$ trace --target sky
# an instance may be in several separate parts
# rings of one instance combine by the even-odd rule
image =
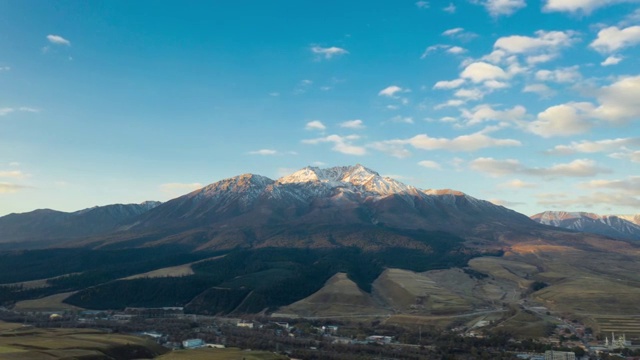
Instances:
[[[260,174],[275,179],[307,166],[327,167],[359,164],[421,189],[452,188],[529,215],[548,210],[586,211],[604,214],[640,214],[640,0],[550,0],[310,1],[288,0],[260,1],[44,1],[0,0],[0,216],[43,208],[70,211],[101,205],[171,199],[213,182],[244,173]]]

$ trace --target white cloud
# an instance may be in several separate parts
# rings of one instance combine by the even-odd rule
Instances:
[[[19,170],[11,170],[7,171],[0,171],[0,178],[9,178],[20,179],[28,177],[28,175]]]
[[[632,77],[625,77],[608,86],[602,88],[598,91],[597,98],[600,105],[594,112],[595,116],[603,120],[617,123],[621,123],[640,118],[640,90],[640,76],[634,76]]]
[[[490,64],[485,62],[475,62],[470,64],[462,71],[461,76],[463,78],[468,79],[475,83],[479,83],[490,80],[503,79],[509,78],[503,69],[495,65]]]
[[[513,159],[499,160],[488,157],[482,157],[471,161],[469,164],[471,169],[477,171],[486,173],[492,176],[500,176],[514,174],[521,174],[533,176],[548,177],[587,177],[594,176],[601,173],[607,173],[611,172],[610,170],[599,166],[593,161],[588,159],[581,159],[575,160],[569,163],[557,164],[550,167],[528,167],[522,164],[517,160]]]
[[[399,115],[390,119],[391,122],[397,123],[414,124],[414,121],[412,117],[407,117],[399,116]]]
[[[539,30],[535,32],[536,37],[523,36],[519,35],[515,35],[499,38],[494,45],[494,49],[499,49],[512,54],[528,54],[542,51],[547,52],[572,45],[577,39],[577,34],[572,31],[551,31]]]
[[[405,146],[406,142],[403,140],[388,140],[372,143],[367,145],[367,147],[372,148],[376,150],[390,155],[397,158],[406,158],[411,156],[411,152],[406,149]]]
[[[513,122],[522,121],[526,115],[527,111],[523,106],[517,105],[510,109],[502,110],[495,110],[491,105],[485,104],[477,106],[471,110],[462,109],[462,116],[466,121],[467,125],[474,125],[488,121],[507,122]]]
[[[467,100],[480,100],[484,97],[485,93],[482,91],[476,88],[477,89],[461,89],[457,90],[454,94],[454,96],[466,99]]]
[[[14,193],[23,189],[27,188],[26,186],[15,184],[3,182],[0,182],[0,194],[5,193]]]
[[[448,53],[457,55],[465,53],[467,50],[461,47],[457,46],[453,46],[446,50],[447,54]]]
[[[11,68],[8,66],[0,66],[0,72],[7,71],[9,71]]]
[[[447,138],[433,138],[426,134],[420,134],[408,139],[395,139],[378,142],[368,145],[377,150],[388,153],[395,157],[402,158],[409,156],[410,152],[404,148],[409,145],[416,149],[427,150],[443,150],[453,152],[470,152],[485,148],[496,147],[509,147],[522,145],[519,141],[510,139],[498,139],[487,136],[481,132],[459,136],[451,139]]]
[[[640,43],[640,26],[631,26],[620,30],[617,26],[612,26],[598,31],[598,37],[589,46],[601,53],[611,53],[624,48],[633,46]]]
[[[538,114],[536,119],[527,125],[527,129],[533,133],[543,137],[566,136],[580,134],[585,132],[590,129],[593,125],[591,118],[594,108],[592,104],[584,102],[578,103],[568,103],[550,107]]]
[[[0,116],[4,116],[14,112],[23,112],[38,113],[39,111],[40,110],[34,108],[28,107],[20,107],[16,108],[6,107],[4,108],[0,108]]]
[[[275,155],[279,153],[275,150],[269,149],[259,149],[261,150],[251,151],[250,150],[249,154],[254,155],[260,155],[264,156]]]
[[[367,150],[363,147],[353,145],[351,142],[360,138],[358,135],[338,136],[340,135],[329,135],[329,136],[320,138],[303,140],[302,143],[307,144],[314,145],[322,143],[333,143],[333,147],[332,150],[338,152],[349,155],[365,155]]]
[[[15,111],[15,109],[13,108],[0,108],[0,116],[4,116]]]
[[[312,120],[314,121],[310,121],[305,125],[305,129],[308,130],[315,130],[322,131],[326,130],[326,126],[320,121],[316,120]]]
[[[522,8],[526,7],[526,2],[523,0],[484,0],[479,3],[484,6],[491,16],[496,17],[503,15],[511,15]]]
[[[618,151],[631,147],[640,147],[640,137],[630,137],[628,138],[604,139],[605,140],[591,141],[587,140],[571,142],[569,145],[558,145],[553,148],[546,153],[562,155],[568,155],[578,153],[594,153]]]
[[[465,80],[463,79],[454,79],[456,80],[446,81],[439,81],[432,87],[435,89],[452,89],[457,88],[464,84]]]
[[[627,178],[622,180],[592,180],[582,185],[589,188],[609,189],[622,191],[635,194],[640,196],[640,176],[631,176]]]
[[[451,2],[448,6],[442,9],[444,11],[451,14],[455,13],[457,9],[455,5],[452,3]]]
[[[522,91],[526,93],[528,92],[531,93],[535,93],[539,95],[540,97],[547,98],[552,96],[555,95],[555,91],[548,87],[547,85],[543,84],[529,84],[524,87]]]
[[[537,184],[523,181],[518,179],[514,179],[514,180],[504,183],[500,184],[501,187],[505,187],[517,189],[528,188],[533,188],[537,187]]]
[[[314,46],[310,49],[313,53],[323,57],[326,59],[331,59],[336,56],[344,55],[349,53],[348,51],[342,48],[336,47],[334,46],[325,48],[323,47],[318,46]]]
[[[554,70],[541,70],[537,71],[535,75],[536,79],[540,81],[544,81],[562,83],[574,83],[582,79],[582,76],[578,69],[579,69],[578,65],[570,67],[561,68]]]
[[[418,162],[418,165],[426,168],[439,170],[441,169],[441,165],[438,163],[434,161],[428,160],[425,160]]]
[[[425,1],[419,1],[415,3],[416,6],[421,9],[428,9],[430,7],[429,2]]]
[[[60,45],[71,46],[71,45],[70,41],[66,39],[61,36],[57,35],[47,35],[47,37],[46,37],[49,42],[53,44]]]
[[[444,36],[455,36],[460,34],[464,32],[464,28],[460,27],[458,27],[456,28],[448,29],[441,34]]]
[[[611,158],[620,159],[627,159],[635,163],[640,163],[640,150],[633,151],[629,150],[625,150],[627,151],[624,151],[613,153],[609,155]]]
[[[407,140],[407,143],[418,149],[427,150],[444,150],[456,152],[469,152],[478,150],[483,148],[496,147],[507,147],[518,146],[522,145],[519,141],[511,139],[498,139],[490,137],[482,133],[479,132],[468,135],[462,135],[452,139],[444,138],[435,138],[431,137],[426,134],[421,134]]]
[[[404,89],[400,87],[395,85],[391,85],[384,89],[379,92],[378,95],[381,96],[394,97],[399,93],[408,92],[409,90],[408,89]]]
[[[167,195],[173,196],[177,196],[194,191],[203,187],[203,185],[199,183],[166,183],[159,186],[160,190]]]
[[[608,57],[602,62],[601,61],[601,66],[607,66],[616,65],[621,62],[624,58],[620,56],[612,55]]]
[[[365,127],[362,120],[356,119],[357,120],[352,120],[346,121],[340,124],[340,127],[352,129],[361,129],[365,128]]]
[[[468,41],[473,39],[478,36],[478,35],[472,32],[466,31],[465,30],[465,29],[461,27],[456,27],[458,28],[447,29],[449,30],[444,31],[441,35],[464,41]]]
[[[434,109],[439,110],[448,107],[458,107],[465,104],[465,101],[457,99],[451,99],[444,103],[439,104],[434,107]]]
[[[547,0],[543,10],[551,12],[569,12],[571,13],[582,12],[589,15],[593,10],[610,5],[622,3],[634,3],[639,1],[637,0]]]

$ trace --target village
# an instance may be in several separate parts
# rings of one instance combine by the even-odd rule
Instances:
[[[413,328],[386,325],[380,320],[354,322],[340,321],[293,319],[280,319],[260,316],[236,318],[185,314],[183,308],[177,307],[157,308],[127,308],[121,311],[99,311],[93,310],[16,312],[0,307],[0,320],[11,322],[20,322],[25,326],[49,328],[87,328],[98,329],[110,333],[125,333],[149,338],[167,348],[177,350],[232,347],[273,351],[290,357],[307,359],[320,358],[350,359],[349,354],[372,354],[405,358],[420,358],[420,354],[439,353],[463,354],[467,352],[476,358],[528,359],[535,360],[564,359],[640,359],[640,346],[634,343],[623,333],[594,336],[591,329],[573,321],[567,321],[555,327],[548,337],[536,339],[516,340],[505,334],[486,332],[482,331],[483,324],[472,329],[460,326],[444,331],[425,326]]]

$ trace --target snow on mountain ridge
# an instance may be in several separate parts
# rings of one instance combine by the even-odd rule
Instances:
[[[279,185],[290,184],[321,183],[331,188],[347,190],[356,190],[351,187],[356,187],[368,192],[380,195],[386,195],[408,193],[415,194],[418,192],[416,188],[406,185],[388,177],[382,177],[378,173],[359,164],[352,166],[333,167],[326,169],[322,169],[315,167],[306,167],[289,175],[282,177],[275,182]]]

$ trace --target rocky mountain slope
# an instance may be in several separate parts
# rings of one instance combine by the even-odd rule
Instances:
[[[16,247],[44,246],[62,241],[66,241],[82,237],[99,235],[115,231],[123,223],[142,214],[159,205],[161,202],[148,201],[140,204],[118,204],[103,206],[98,206],[69,213],[47,209],[42,209],[20,214],[10,214],[0,218],[0,242],[5,248]]]
[[[531,216],[532,219],[542,224],[549,225],[582,232],[586,232],[603,235],[617,239],[634,240],[640,241],[640,225],[626,219],[638,220],[638,216],[631,216],[601,215],[584,212],[548,211]]]
[[[442,231],[472,239],[492,240],[501,233],[534,229],[540,226],[524,215],[453,190],[422,190],[383,176],[361,165],[323,169],[308,167],[276,180],[253,174],[246,174],[223,180],[167,202],[143,214],[127,225],[127,232],[85,242],[84,245],[120,247],[177,243],[197,249],[225,249],[239,247],[258,247],[275,246],[282,247],[385,246],[380,240],[384,238],[388,245],[421,246],[415,239],[394,233],[394,229],[418,231]]]

